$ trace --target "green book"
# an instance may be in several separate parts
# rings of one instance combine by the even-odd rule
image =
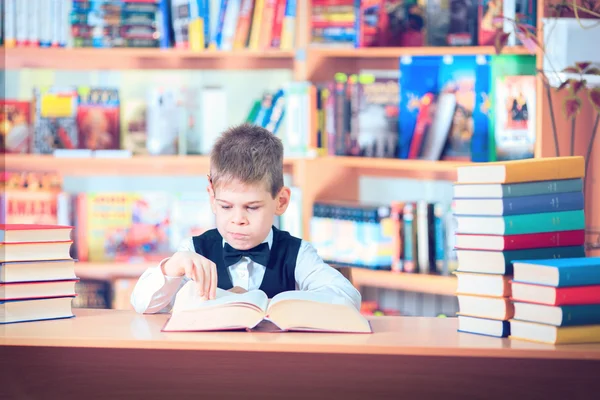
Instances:
[[[584,210],[569,211],[505,216],[476,216],[456,215],[457,227],[457,233],[461,234],[500,235],[514,235],[539,233],[585,229],[585,219]]]

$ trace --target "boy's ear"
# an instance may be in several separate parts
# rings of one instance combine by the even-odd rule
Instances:
[[[209,197],[211,208],[213,213],[216,213],[216,209],[215,198],[214,188],[210,180],[207,186],[207,191],[209,195]]]
[[[275,214],[279,216],[283,214],[286,210],[290,202],[291,194],[291,192],[289,188],[284,186],[280,191],[277,196],[275,200],[276,200],[276,205]]]

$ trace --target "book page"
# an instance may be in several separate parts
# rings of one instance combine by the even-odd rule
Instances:
[[[340,296],[336,296],[330,293],[322,292],[314,292],[295,290],[293,291],[288,291],[280,293],[272,298],[269,303],[269,307],[270,307],[282,301],[292,300],[303,301],[311,301],[320,303],[345,305],[353,307],[353,305],[347,300]]]
[[[195,281],[189,281],[178,292],[173,306],[172,313],[176,313],[182,311],[188,311],[197,309],[230,305],[250,305],[263,311],[267,309],[268,300],[267,295],[263,292],[259,290],[255,290],[240,294],[233,293],[219,288],[217,288],[216,297],[214,300],[206,300],[199,296]]]

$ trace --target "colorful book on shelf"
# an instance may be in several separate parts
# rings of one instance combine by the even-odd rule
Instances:
[[[585,165],[583,156],[571,156],[569,157],[559,157],[539,158],[498,162],[493,162],[470,166],[461,166],[457,168],[457,184],[478,183],[486,184],[499,183],[514,183],[582,178],[584,174]]]
[[[456,248],[468,250],[514,250],[553,247],[572,246],[580,246],[585,244],[585,229],[539,233],[508,235],[492,235],[456,234]]]
[[[518,197],[575,192],[579,192],[583,190],[583,178],[575,178],[573,179],[553,180],[545,181],[508,184],[494,183],[496,184],[455,184],[453,187],[453,199],[468,198],[483,198],[488,199],[509,198]]]
[[[600,304],[571,305],[553,306],[530,303],[522,302],[513,302],[515,311],[513,319],[517,320],[557,326],[571,326],[594,325],[600,325]]]
[[[584,197],[583,192],[567,192],[569,193],[552,194],[529,196],[515,197],[503,199],[454,199],[455,207],[455,214],[461,215],[503,216],[533,214],[568,211],[583,210],[584,206]]]
[[[511,296],[514,301],[526,302],[556,306],[592,304],[600,304],[600,285],[589,284],[591,285],[557,287],[523,283],[511,281]]]
[[[290,291],[281,293],[269,299],[265,293],[259,290],[254,290],[241,294],[218,289],[216,300],[205,300],[199,296],[195,283],[190,281],[180,289],[176,296],[171,316],[161,331],[165,332],[243,330],[294,331],[344,332],[353,333],[372,333],[369,321],[351,304],[332,298],[326,294],[302,291]]]
[[[558,287],[568,287],[588,285],[600,285],[600,257],[562,257],[558,258],[548,257],[533,259],[526,257],[517,257],[513,259],[514,277],[514,282],[526,283]]]
[[[510,339],[515,339],[552,344],[598,343],[600,343],[600,324],[592,325],[559,327],[551,325],[522,321],[510,319],[511,331]]]

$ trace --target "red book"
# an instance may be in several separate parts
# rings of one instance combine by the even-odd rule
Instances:
[[[593,285],[566,287],[555,287],[538,285],[522,283],[511,281],[512,289],[512,293],[511,300],[517,301],[556,306],[594,304],[600,304],[600,285]]]
[[[510,235],[482,235],[460,234],[456,234],[456,248],[467,250],[513,250],[567,246],[579,246],[585,243],[585,230],[572,230],[570,231],[562,231],[541,233]]]

